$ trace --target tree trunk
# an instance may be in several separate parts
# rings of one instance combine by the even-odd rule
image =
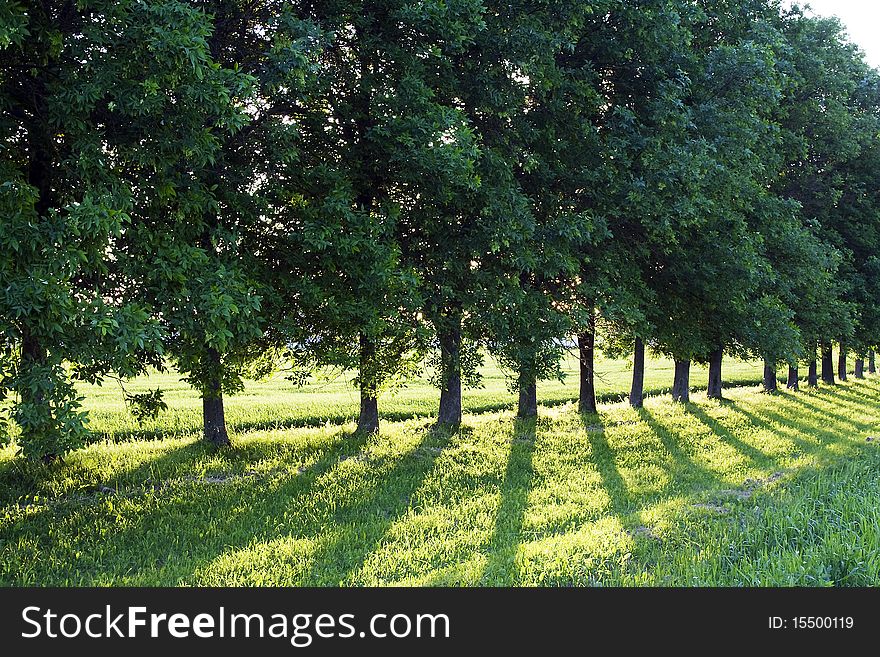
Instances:
[[[48,217],[52,208],[57,206],[53,184],[53,176],[55,156],[54,134],[41,120],[48,115],[45,88],[47,74],[45,68],[41,68],[37,74],[34,87],[35,119],[28,128],[28,183],[38,191],[34,206],[35,214],[39,217]],[[22,371],[26,371],[32,367],[44,367],[48,362],[48,352],[39,339],[31,334],[28,324],[29,318],[24,318],[20,363]],[[21,402],[40,409],[40,414],[46,423],[53,423],[53,410],[40,390],[34,391],[25,388],[20,390]],[[43,427],[39,423],[35,426],[22,428],[22,440],[26,441],[43,431]],[[42,455],[43,462],[48,464],[56,460],[58,454],[51,452]]]
[[[847,381],[847,350],[845,344],[841,343],[840,344],[838,362],[838,376],[841,381]]]
[[[22,441],[32,440],[37,441],[46,424],[52,424],[52,409],[47,403],[42,392],[38,390],[33,390],[28,386],[22,386],[19,391],[22,405],[32,406],[31,414],[39,409],[39,413],[31,416],[34,420],[38,417],[42,419],[22,427]],[[28,330],[23,331],[20,361],[20,369],[22,373],[26,372],[31,369],[46,366],[48,359],[48,353],[39,340],[33,337]],[[58,455],[53,452],[42,454],[42,461],[47,464],[55,461]]]
[[[360,380],[360,412],[357,425],[357,432],[368,434],[374,434],[379,432],[379,420],[377,387],[372,368],[374,364],[375,354],[375,343],[364,334],[360,334],[359,338]]]
[[[438,417],[438,424],[453,427],[460,425],[462,420],[462,390],[460,352],[461,338],[461,317],[457,315],[447,318],[447,323],[439,330],[439,337],[441,352],[441,375],[442,379]]]
[[[580,371],[579,410],[580,414],[594,414],[598,412],[595,391],[594,370],[595,348],[595,321],[591,320],[587,330],[578,336]]]
[[[813,357],[809,363],[808,376],[807,385],[811,388],[818,388],[818,374],[817,361],[814,353]]]
[[[222,362],[219,352],[212,348],[208,348],[206,357],[211,375],[207,388],[203,393],[203,427],[205,440],[219,447],[230,446],[230,442],[225,421],[224,404],[221,383]]]
[[[786,385],[787,389],[794,391],[799,391],[799,373],[797,365],[789,365],[788,373],[788,377]]]
[[[677,402],[684,403],[689,402],[689,387],[690,361],[675,360],[675,367],[674,380],[672,390],[672,399]]]
[[[875,353],[873,350],[870,350],[868,354],[868,372],[871,374],[876,374]]]
[[[854,377],[857,379],[865,379],[864,372],[864,358],[857,358],[855,361],[855,368]]]
[[[830,344],[822,345],[822,362],[821,371],[822,381],[829,384],[834,385],[835,383],[832,346]]]
[[[722,372],[723,348],[719,347],[710,354],[709,365],[709,375],[707,391],[708,398],[713,399],[722,399]]]
[[[778,387],[776,366],[775,362],[764,360],[764,366],[763,383],[764,391],[770,393],[778,391]]]
[[[631,407],[640,409],[643,405],[644,397],[645,353],[645,345],[642,339],[636,337],[634,351],[633,373],[631,389],[629,400]]]
[[[536,379],[535,374],[523,371],[520,375],[519,380],[519,393],[517,417],[525,419],[537,417],[538,413],[537,406]]]

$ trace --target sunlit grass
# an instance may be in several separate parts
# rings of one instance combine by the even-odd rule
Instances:
[[[651,398],[640,412],[621,404],[603,404],[600,416],[579,416],[574,403],[550,399],[537,422],[516,421],[510,409],[466,415],[464,428],[454,433],[436,431],[425,416],[385,422],[378,437],[353,436],[351,422],[279,429],[237,429],[233,449],[217,452],[197,441],[194,431],[163,440],[101,441],[69,456],[65,465],[48,469],[12,459],[11,448],[0,455],[0,583],[9,585],[811,585],[880,583],[880,453],[872,438],[880,423],[880,378],[807,392],[766,395],[753,386],[729,391],[721,404],[696,394],[692,405],[675,405],[666,397]],[[124,409],[100,398],[89,403],[106,408],[105,427],[127,422]]]
[[[341,373],[328,380],[313,381],[299,388],[279,374],[267,380],[247,383],[244,393],[226,398],[226,417],[231,432],[241,432],[263,429],[341,424],[356,419],[359,409],[358,391],[351,385],[352,373]],[[132,434],[143,437],[181,436],[200,432],[201,402],[197,394],[173,372],[138,378],[125,384],[130,393],[160,387],[170,408],[156,420],[140,426],[124,408],[121,391],[117,383],[108,380],[103,386],[82,385],[80,389],[85,397],[84,407],[89,413],[92,429],[96,434],[124,440]],[[430,418],[436,414],[439,393],[424,376],[407,384],[405,388],[384,394],[380,401],[380,413],[384,419],[400,421],[419,417]],[[463,407],[473,413],[507,410],[515,403],[515,395],[508,390],[508,379],[490,358],[482,369],[482,387],[464,391]],[[625,360],[600,359],[597,363],[596,387],[599,398],[605,401],[618,401],[627,394],[631,383],[631,365]],[[578,361],[570,356],[564,361],[565,381],[545,381],[539,385],[539,401],[549,407],[576,400],[578,393]],[[648,360],[645,385],[647,394],[667,393],[672,383],[674,366],[671,360],[659,357]],[[725,364],[725,380],[731,384],[756,383],[761,380],[762,368],[758,364],[729,359]],[[695,389],[705,388],[708,377],[706,369],[695,364],[691,380]]]

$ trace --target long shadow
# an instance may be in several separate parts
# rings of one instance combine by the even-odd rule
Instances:
[[[55,547],[55,539],[51,536],[53,527],[62,519],[76,513],[89,513],[91,508],[97,510],[108,501],[116,500],[120,491],[114,482],[103,482],[84,466],[69,462],[61,468],[15,459],[0,469],[0,505],[8,508],[17,507],[21,514],[14,520],[7,520],[4,524],[0,548],[5,541],[10,545],[19,536],[37,544],[29,557],[31,565],[38,562],[47,551]],[[161,455],[148,461],[158,468],[164,468],[167,464],[185,461],[204,452],[203,445],[184,443],[164,449]],[[80,555],[95,549],[99,544],[98,538],[78,536],[68,550],[68,556],[58,561],[66,567],[61,579],[79,572],[76,561]],[[66,479],[92,481],[92,485],[68,490],[60,494],[52,492],[52,485],[56,477]],[[21,580],[22,572],[16,571],[12,579],[0,572],[0,586],[45,585],[42,581]],[[145,464],[133,470],[149,467]]]
[[[778,395],[790,401],[794,404],[802,407],[811,414],[817,415],[828,421],[836,424],[849,422],[848,418],[833,411],[809,402],[807,399],[817,399],[821,401],[829,401],[828,399],[819,396],[817,391],[811,391],[806,394],[800,393],[789,393],[779,391]]]
[[[866,394],[857,387],[853,386],[839,387],[833,390],[826,390],[820,389],[812,393],[814,397],[831,402],[842,403],[850,408],[854,410],[863,410],[866,403],[876,405],[879,400],[877,395]]]
[[[673,460],[673,470],[669,482],[688,483],[690,479],[695,481],[701,478],[709,480],[714,484],[722,483],[717,474],[697,463],[693,459],[680,445],[676,436],[667,428],[656,420],[652,413],[645,408],[637,410],[639,416],[659,439]],[[683,489],[691,490],[689,486],[684,485]]]
[[[418,445],[397,461],[393,468],[383,475],[381,483],[367,494],[361,494],[334,509],[316,529],[316,535],[324,534],[329,526],[336,526],[334,538],[324,541],[312,557],[310,570],[301,583],[305,585],[332,586],[343,584],[361,569],[371,554],[382,545],[382,540],[395,522],[404,516],[411,506],[412,498],[433,468],[435,461],[453,438],[470,435],[473,431],[468,427],[461,427],[453,431],[433,426],[424,433]],[[376,516],[375,509],[381,509],[381,516]],[[353,532],[347,532],[346,527],[351,527]]]
[[[265,445],[233,443],[232,446],[219,450],[202,440],[196,440],[171,453],[164,453],[162,458],[149,460],[135,468],[120,472],[103,484],[112,489],[148,484],[175,483],[180,474],[194,481],[192,465],[200,458],[209,457],[225,466],[223,471],[216,473],[222,476],[250,475],[248,468],[265,456]],[[361,452],[372,438],[369,434],[340,431],[332,440],[318,443],[295,444],[280,447],[301,462],[307,462],[307,466],[301,468],[290,462],[286,475],[301,482],[316,479],[341,460],[354,456]]]
[[[729,445],[751,460],[756,465],[761,466],[765,466],[772,462],[772,457],[761,450],[739,439],[719,421],[705,413],[698,405],[692,403],[687,405],[687,411],[699,421],[713,432],[721,441]]]
[[[105,497],[112,501],[129,496],[143,500],[143,508],[126,512],[123,525],[112,529],[113,539],[105,542],[92,535],[69,535],[64,570],[53,569],[56,580],[88,583],[94,576],[113,581],[173,561],[178,568],[184,565],[189,575],[227,550],[243,547],[256,537],[271,538],[279,532],[279,510],[272,507],[271,500],[283,497],[293,509],[298,499],[315,489],[317,482],[341,462],[361,452],[371,437],[364,434],[341,434],[340,439],[319,450],[304,450],[305,454],[321,454],[304,469],[292,465],[278,476],[277,483],[262,485],[259,477],[249,478],[242,468],[253,461],[243,461],[235,450],[216,452],[206,445],[188,444],[121,474],[106,483],[107,494],[97,491],[82,499],[68,499],[87,514],[94,514],[95,520],[90,526],[107,526],[110,517],[103,507]],[[187,474],[203,455],[222,458],[244,473],[234,495],[210,494],[210,483]],[[27,517],[10,529],[40,540],[37,555],[58,548],[41,527],[39,518]],[[203,533],[210,530],[225,538],[222,542],[203,541]],[[171,528],[172,518],[184,520]]]
[[[778,423],[774,431],[779,432],[781,428],[790,440],[802,448],[804,452],[818,452],[824,455],[830,454],[829,446],[838,443],[841,436],[840,432],[836,430],[823,429],[818,431],[811,429],[799,432],[797,428],[804,420],[794,411],[788,411],[784,409],[774,408],[774,410],[763,409],[755,414],[767,419],[771,423],[767,428],[773,428],[772,423]],[[806,434],[815,439],[815,443],[796,435],[800,433]]]
[[[817,395],[814,399],[818,401],[820,400],[832,405],[838,410],[850,412],[852,416],[846,419],[847,423],[858,428],[859,430],[870,431],[876,430],[877,422],[871,419],[879,414],[878,405],[880,399],[841,391],[837,395],[829,397],[821,397]]]
[[[47,465],[22,459],[11,459],[0,464],[0,503],[14,503],[18,500],[35,495],[61,503],[75,493],[79,502],[87,495],[100,493],[99,488],[112,489],[114,493],[119,485],[117,480],[132,480],[142,484],[151,468],[161,468],[171,463],[189,462],[201,456],[214,452],[214,448],[201,441],[162,445],[161,454],[153,458],[148,458],[142,465],[118,469],[116,476],[109,480],[103,480],[87,466],[77,461],[75,457],[60,465]],[[58,477],[69,480],[77,479],[94,482],[91,487],[80,487],[76,490],[58,495],[51,493],[52,484]]]
[[[730,409],[739,414],[751,424],[756,427],[762,428],[774,434],[779,434],[782,429],[790,441],[795,444],[805,453],[818,453],[825,456],[830,453],[826,445],[835,441],[818,434],[813,434],[822,445],[815,444],[798,436],[795,428],[798,418],[785,416],[771,411],[749,411],[733,400],[729,400],[725,403]],[[774,420],[778,424],[773,424]]]
[[[834,423],[849,426],[856,427],[861,430],[868,431],[873,429],[875,425],[858,421],[830,410],[822,408],[806,400],[805,396],[788,393],[779,393],[790,401],[805,408],[810,412],[824,417]],[[840,399],[836,396],[828,397],[827,394],[823,397],[818,392],[812,392],[811,395],[828,402]],[[861,410],[860,405],[850,410]]]
[[[581,415],[580,418],[590,446],[591,459],[601,479],[602,484],[610,499],[610,512],[623,523],[625,517],[633,512],[633,502],[628,490],[626,483],[617,467],[615,454],[607,440],[603,424],[597,415]]]
[[[519,574],[516,562],[517,551],[522,541],[521,535],[530,491],[532,487],[535,475],[533,464],[536,438],[536,419],[516,421],[505,473],[500,490],[500,503],[497,511],[494,532],[487,545],[488,559],[482,574],[481,581],[498,585],[514,585],[518,580]]]

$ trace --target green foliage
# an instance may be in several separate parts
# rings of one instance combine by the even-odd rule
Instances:
[[[862,311],[872,312],[866,307],[862,308],[858,269],[862,267],[860,260],[869,255],[858,247],[863,232],[869,242],[875,239],[877,216],[862,216],[857,236],[848,227],[856,214],[851,204],[840,202],[845,191],[851,188],[857,196],[861,182],[843,172],[862,159],[861,150],[877,139],[876,110],[866,112],[859,107],[859,96],[871,88],[872,73],[847,38],[837,19],[809,18],[794,9],[781,21],[787,47],[780,53],[780,65],[786,74],[787,83],[779,111],[781,171],[774,185],[776,193],[799,202],[804,222],[820,243],[805,247],[815,253],[812,260],[817,266],[808,271],[794,263],[782,266],[788,269],[793,293],[787,300],[804,335],[807,348],[812,351],[817,341],[850,340],[854,335]],[[863,331],[858,340],[861,346],[873,341]],[[861,258],[853,258],[854,249],[862,252]]]
[[[50,460],[82,444],[87,428],[70,377],[98,380],[109,370],[131,377],[163,354],[162,330],[129,280],[120,276],[119,264],[126,258],[121,242],[137,227],[137,212],[151,195],[166,187],[166,167],[183,153],[198,160],[209,160],[215,144],[211,123],[192,113],[193,107],[228,108],[229,97],[207,53],[208,26],[202,14],[187,4],[174,1],[130,2],[89,1],[77,3],[47,2],[28,6],[6,3],[0,15],[0,46],[3,50],[0,95],[0,209],[5,221],[0,242],[0,324],[4,377],[0,392],[0,404],[19,427],[23,454]],[[218,121],[235,124],[235,112],[217,112]]]
[[[454,370],[460,373],[463,386],[467,388],[476,388],[481,387],[483,378],[481,369],[484,364],[484,356],[478,344],[468,340],[463,340],[460,345],[455,364],[453,366]],[[438,389],[443,387],[447,381],[450,371],[444,369],[439,344],[435,344],[429,353],[425,364],[428,371],[427,379],[430,384]]]
[[[168,406],[163,397],[163,391],[159,388],[142,393],[125,393],[124,398],[130,412],[141,427],[146,422],[152,420],[156,420],[161,412],[168,410]]]
[[[184,118],[210,128],[213,144],[210,152],[186,151],[171,164],[164,189],[139,210],[135,225],[125,236],[127,260],[122,263],[124,276],[138,282],[140,295],[161,319],[167,334],[166,347],[178,370],[203,396],[215,398],[243,390],[243,376],[263,376],[272,371],[283,358],[284,340],[274,328],[282,322],[282,300],[300,298],[302,286],[295,286],[301,271],[270,270],[276,256],[273,233],[287,206],[298,192],[298,127],[289,119],[310,83],[316,54],[320,49],[320,34],[311,23],[297,18],[288,3],[214,0],[191,3],[204,13],[206,28],[203,47],[211,62],[211,74],[221,93],[214,102],[203,101]]]
[[[440,387],[458,370],[476,386],[484,352],[496,358],[512,384],[563,377],[565,344],[598,321],[608,353],[623,354],[637,335],[657,352],[700,362],[720,347],[739,357],[792,363],[811,358],[817,343],[840,341],[861,354],[880,343],[880,180],[880,80],[834,19],[810,18],[773,0],[676,0],[373,2],[106,0],[5,4],[0,11],[0,361],[0,436],[16,435],[27,456],[53,459],[83,443],[88,426],[74,389],[77,381],[99,383],[110,372],[124,380],[168,361],[206,399],[243,391],[245,379],[284,371],[301,386],[313,372],[358,370],[350,379],[368,399],[417,379],[426,357]],[[135,414],[149,424],[163,399],[156,390],[132,401]]]

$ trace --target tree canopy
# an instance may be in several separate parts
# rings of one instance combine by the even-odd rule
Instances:
[[[454,426],[462,421],[462,387],[477,384],[483,358],[497,358],[520,395],[519,416],[536,415],[538,381],[562,376],[561,359],[576,344],[581,365],[581,411],[596,412],[592,362],[596,350],[635,353],[632,404],[641,404],[645,346],[676,359],[673,397],[688,400],[690,362],[710,362],[710,396],[720,396],[722,354],[765,360],[765,388],[775,390],[777,363],[790,365],[789,385],[797,387],[799,362],[810,363],[812,385],[820,346],[828,382],[831,342],[863,358],[880,343],[880,79],[836,19],[816,18],[774,0],[612,0],[555,2],[468,0],[288,2],[277,0],[49,0],[41,3],[6,2],[0,10],[0,435],[16,440],[25,456],[51,461],[82,444],[89,431],[75,385],[174,367],[202,396],[205,438],[219,446],[229,444],[222,397],[242,390],[244,379],[285,369],[294,386],[324,367],[344,372],[360,391],[359,431],[378,432],[381,393],[427,371],[439,390],[438,422]],[[146,417],[164,406],[159,390],[127,397],[136,413]]]

